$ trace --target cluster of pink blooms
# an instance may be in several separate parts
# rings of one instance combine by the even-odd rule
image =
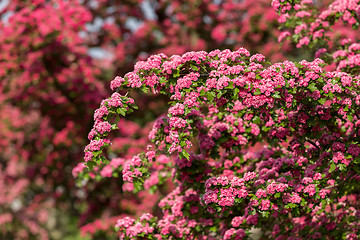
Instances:
[[[130,237],[135,237],[139,234],[141,233],[150,234],[154,232],[154,227],[150,226],[148,222],[145,221],[149,221],[154,217],[150,214],[148,213],[141,216],[140,217],[140,222],[136,222],[135,224],[135,220],[129,217],[126,217],[122,219],[118,220],[115,226],[117,228],[121,228],[126,229],[126,233],[120,236],[120,237],[124,237],[126,235],[125,234]],[[147,222],[143,225],[141,222],[142,221]]]
[[[339,71],[348,72],[356,74],[359,73],[360,63],[360,44],[358,43],[352,43],[352,45],[350,41],[343,41],[343,49],[335,51],[332,56],[335,62],[337,62],[337,70]]]
[[[241,48],[237,51],[190,52],[180,56],[168,57],[162,54],[151,57],[146,61],[138,62],[134,71],[125,75],[119,87],[119,78],[115,78],[113,85],[127,90],[139,88],[168,95],[172,102],[166,117],[162,116],[154,125],[148,137],[155,145],[148,146],[148,150],[124,162],[122,170],[123,181],[134,186],[126,189],[136,192],[144,188],[144,181],[147,189],[159,184],[160,173],[152,170],[154,164],[162,167],[164,177],[171,177],[178,187],[159,202],[163,214],[161,218],[151,217],[138,220],[120,219],[117,226],[123,239],[134,239],[145,236],[160,239],[184,239],[211,236],[229,239],[241,239],[251,234],[251,227],[260,228],[269,238],[286,239],[291,236],[322,237],[330,227],[340,236],[350,239],[360,231],[359,223],[352,216],[359,211],[359,204],[352,201],[339,204],[340,197],[359,196],[354,187],[360,179],[358,168],[360,121],[359,117],[360,103],[357,99],[359,88],[359,80],[350,74],[341,72],[326,72],[323,68],[324,61],[317,59],[311,62],[305,60],[298,63],[287,61],[267,66],[264,57],[258,54],[251,57],[247,50]],[[84,151],[93,153],[91,159],[87,158],[86,165],[106,163],[104,153],[109,141],[98,130],[92,141],[107,141],[103,146],[91,143]],[[111,115],[124,115],[136,108],[133,102],[126,97],[121,97],[122,103],[117,107],[106,104],[110,100],[106,100],[100,105],[108,108],[109,115],[104,115],[99,121],[113,121]],[[327,208],[342,205],[342,210],[349,209],[353,210],[339,218],[333,217]],[[270,145],[258,152],[245,151],[249,146],[265,140]],[[301,224],[309,224],[314,221],[319,224],[301,233],[294,226]],[[177,154],[175,161],[163,160],[163,154]],[[339,193],[338,188],[347,189]],[[276,230],[266,231],[273,226]],[[198,154],[192,152],[195,146]],[[232,224],[223,224],[232,220]]]
[[[274,210],[275,212],[279,209],[278,205],[291,203],[296,204],[300,204],[302,200],[315,195],[317,191],[319,195],[322,199],[331,191],[327,189],[321,189],[319,180],[323,179],[320,173],[314,173],[313,170],[307,169],[303,178],[295,177],[292,180],[288,181],[287,177],[294,175],[292,171],[282,172],[284,166],[292,167],[300,160],[296,158],[291,159],[287,158],[279,158],[275,159],[270,157],[259,164],[255,167],[257,174],[254,172],[246,172],[241,179],[232,174],[228,176],[212,177],[205,182],[205,193],[202,198],[204,204],[208,206],[207,210],[214,213],[217,206],[221,206],[221,212],[225,212],[228,208],[240,204],[243,200],[239,198],[247,199],[251,203],[250,207],[256,207],[261,211],[269,211]],[[265,152],[258,152],[257,155],[262,154],[268,157],[276,152],[265,150]],[[234,161],[224,160],[228,162],[226,168],[230,166],[233,168],[239,160]],[[302,157],[300,161],[307,160]],[[249,188],[253,192],[248,192]],[[283,201],[278,201],[280,199]]]
[[[340,43],[344,46],[344,41],[348,42],[350,38],[353,42],[357,42],[360,38],[359,31],[357,30],[359,25],[360,3],[358,0],[348,0],[350,1],[339,0],[333,1],[328,5],[324,2],[320,1],[316,4],[312,1],[306,0],[286,1],[273,0],[272,4],[275,10],[280,13],[279,22],[286,26],[286,27],[280,35],[278,40],[281,41],[286,38],[296,43],[296,47],[308,46],[317,51],[316,55],[321,56],[328,59],[329,63],[336,63],[338,70],[354,73],[356,71],[350,69],[358,64],[358,58],[353,54],[347,54],[340,50],[334,53],[334,60],[339,56],[343,56],[342,61],[333,61],[328,54],[339,49]]]

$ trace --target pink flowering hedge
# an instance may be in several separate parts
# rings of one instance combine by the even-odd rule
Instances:
[[[274,64],[265,61],[265,57],[260,54],[251,55],[247,50],[241,48],[236,51],[189,52],[179,56],[153,55],[145,61],[137,62],[134,70],[123,77],[116,77],[111,83],[111,87],[115,92],[108,98],[102,101],[94,116],[95,124],[89,135],[90,144],[85,147],[85,165],[90,169],[90,173],[83,172],[81,176],[87,180],[92,169],[103,166],[100,176],[119,176],[127,186],[125,190],[136,192],[156,186],[167,177],[175,184],[174,190],[160,200],[158,205],[162,211],[160,218],[146,212],[137,220],[127,217],[118,220],[116,226],[121,239],[244,239],[250,236],[253,228],[259,228],[266,239],[344,239],[357,239],[360,233],[359,212],[360,148],[359,144],[360,124],[360,111],[359,78],[344,72],[323,70],[324,61],[319,59],[297,62],[286,61]],[[137,110],[134,100],[127,95],[118,94],[119,89],[131,90],[138,89],[155,94],[163,94],[169,97],[169,108],[167,113],[156,120],[148,136],[151,142],[145,151],[127,159],[108,158],[108,147],[111,143],[110,132],[116,128],[118,118]],[[248,149],[257,143],[263,143],[263,148],[257,152]]]

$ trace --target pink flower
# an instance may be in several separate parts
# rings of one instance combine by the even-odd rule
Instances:
[[[185,128],[187,124],[187,121],[184,119],[177,117],[172,117],[169,119],[169,123],[170,127],[175,128]]]
[[[114,90],[120,87],[121,85],[125,80],[122,78],[118,76],[116,77],[115,78],[115,79],[111,81],[111,90]]]
[[[76,178],[80,172],[81,173],[86,167],[86,166],[84,162],[81,162],[77,164],[76,167],[73,168],[72,173],[73,177]]]
[[[185,106],[182,104],[178,103],[177,102],[174,106],[169,109],[169,113],[173,115],[173,116],[185,114],[184,113]]]
[[[112,166],[110,165],[105,166],[102,170],[101,169],[100,175],[104,177],[111,177],[112,175],[112,171],[113,173]]]
[[[245,181],[249,181],[255,178],[257,175],[255,172],[247,172],[246,174],[245,172],[244,179]]]
[[[255,192],[256,197],[260,198],[265,197],[267,196],[266,191],[267,190],[259,189],[258,189],[256,193]]]
[[[296,47],[299,48],[304,45],[308,45],[310,42],[309,38],[307,37],[303,37],[305,38],[300,39],[298,45],[297,43]]]
[[[356,144],[351,144],[348,149],[348,151],[353,157],[357,157],[360,153],[360,146]]]
[[[268,200],[262,200],[260,205],[260,209],[265,211],[269,209],[270,207],[270,200],[266,199]]]
[[[233,228],[232,228],[228,230],[227,230],[224,235],[223,238],[224,240],[231,239],[232,239],[232,237],[236,232],[237,231]]]
[[[108,110],[106,106],[101,106],[99,109],[95,110],[94,117],[95,122],[97,120],[103,119],[102,118],[102,117],[109,114]]]
[[[232,220],[231,225],[234,227],[239,227],[241,223],[242,224],[244,222],[245,218],[244,216],[236,216],[238,217],[234,217]]]
[[[305,187],[303,191],[304,193],[308,193],[310,195],[308,196],[312,196],[316,193],[316,189],[314,184],[309,184],[309,185]]]
[[[298,193],[293,193],[291,197],[290,198],[290,202],[293,203],[300,203],[302,199],[301,198]]]
[[[107,122],[97,122],[94,127],[95,127],[95,128],[100,134],[104,134],[106,132],[110,132],[111,130],[111,124]]]
[[[126,218],[120,219],[118,220],[115,226],[116,227],[120,227],[118,228],[122,227],[127,228],[134,224],[135,220],[134,219],[129,217],[124,217]]]
[[[111,160],[109,164],[110,165],[115,168],[117,168],[125,162],[125,159],[121,158],[115,158]]]
[[[341,152],[335,152],[333,155],[333,161],[336,163],[344,161],[345,158],[343,153]]]

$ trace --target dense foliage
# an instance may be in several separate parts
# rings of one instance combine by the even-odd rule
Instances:
[[[265,67],[264,56],[259,54],[251,56],[247,50],[241,48],[237,51],[190,52],[180,56],[154,55],[145,62],[137,62],[134,71],[126,74],[124,78],[116,77],[111,84],[112,88],[139,89],[168,95],[170,100],[168,113],[157,120],[149,134],[154,145],[149,145],[146,151],[126,160],[115,158],[109,162],[103,154],[110,141],[107,134],[116,127],[116,116],[131,113],[136,106],[133,99],[115,92],[101,103],[101,107],[95,111],[95,124],[89,135],[90,143],[85,149],[85,163],[91,170],[95,164],[110,163],[100,171],[100,175],[106,177],[115,174],[131,185],[127,190],[137,192],[142,190],[142,185],[158,185],[160,177],[171,176],[177,187],[159,202],[164,215],[159,219],[150,214],[143,214],[138,222],[128,217],[119,220],[116,225],[122,233],[121,238],[175,239],[202,238],[209,236],[225,239],[242,239],[249,235],[253,226],[260,228],[266,238],[287,239],[294,236],[316,238],[327,236],[330,229],[332,238],[355,237],[360,233],[359,224],[359,207],[357,183],[360,179],[359,113],[360,109],[359,80],[344,72],[325,72],[322,67],[324,62],[318,58],[312,62],[302,61],[298,63],[287,61]],[[245,151],[248,146],[263,141],[267,143],[261,151]],[[175,155],[174,161],[169,161],[166,155]]]

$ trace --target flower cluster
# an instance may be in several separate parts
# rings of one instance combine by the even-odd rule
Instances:
[[[115,78],[112,85],[125,90],[138,89],[167,95],[170,99],[170,107],[167,114],[154,123],[148,138],[154,143],[145,151],[123,163],[122,175],[125,182],[134,184],[134,192],[141,190],[144,182],[157,184],[159,173],[151,170],[153,164],[167,165],[177,188],[160,201],[159,206],[163,212],[161,220],[151,217],[138,221],[126,219],[119,220],[117,225],[123,239],[135,239],[141,237],[164,239],[174,238],[182,239],[213,235],[227,239],[241,239],[250,235],[253,227],[260,228],[268,238],[285,239],[291,236],[304,237],[320,237],[327,234],[328,229],[335,229],[338,236],[350,238],[359,234],[359,224],[353,216],[359,209],[358,203],[351,201],[340,203],[341,198],[359,198],[355,185],[360,178],[359,144],[358,137],[360,131],[359,80],[348,73],[336,71],[328,72],[324,70],[324,61],[317,59],[311,62],[305,60],[298,63],[287,61],[271,65],[259,54],[252,56],[244,47],[236,51],[189,52],[180,56],[167,57],[163,54],[152,56],[146,61],[138,62],[134,71],[126,74],[122,80]],[[85,150],[90,157],[85,156],[88,167],[106,163],[106,148],[109,143],[107,135],[97,131],[95,122],[93,140],[106,142],[92,148],[92,142]],[[100,108],[105,106],[112,117],[102,114],[102,122],[133,111],[135,102],[121,95],[121,103],[110,105],[111,98],[103,101]],[[300,220],[304,222],[315,221],[317,226],[300,232],[297,228]],[[343,205],[341,217],[334,216],[327,209],[339,205]],[[251,151],[251,146],[263,141],[269,144],[259,151]],[[163,160],[163,154],[175,156],[175,161]],[[327,225],[321,224],[326,217]]]
[[[329,4],[320,0],[317,5],[312,1],[304,0],[286,1],[273,0],[272,5],[276,11],[280,14],[279,21],[283,26],[283,30],[278,39],[280,41],[286,38],[295,43],[298,48],[305,46],[317,52],[315,57],[321,57],[329,63],[336,66],[338,71],[339,70],[354,74],[359,72],[356,66],[358,66],[356,54],[351,53],[355,49],[349,50],[350,46],[349,42],[353,42],[356,45],[360,38],[358,29],[359,25],[360,2],[356,0],[347,1],[339,0],[333,1]],[[337,59],[339,57],[342,59]]]

